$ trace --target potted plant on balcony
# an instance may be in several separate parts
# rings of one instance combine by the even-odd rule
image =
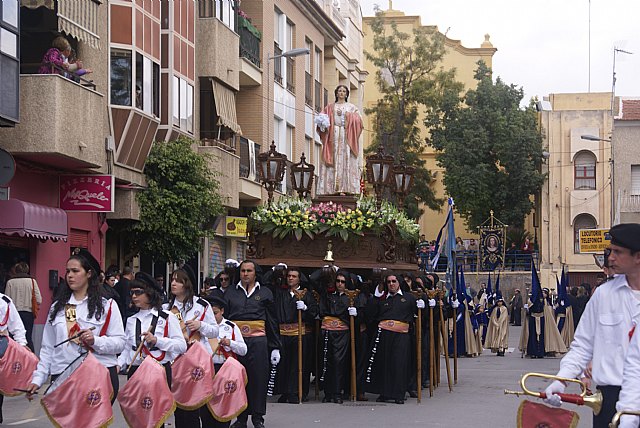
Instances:
[[[260,41],[262,36],[260,31],[251,23],[251,19],[243,10],[238,10],[238,24],[240,28],[245,28],[250,32]]]

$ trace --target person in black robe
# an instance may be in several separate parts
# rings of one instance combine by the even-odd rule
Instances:
[[[511,324],[515,326],[521,326],[521,319],[522,315],[523,301],[521,293],[519,289],[515,289],[515,293],[510,303],[511,308]]]
[[[302,343],[303,364],[302,385],[302,402],[308,401],[308,397],[311,368],[313,364],[313,323],[319,312],[319,308],[311,292],[307,289],[302,299],[296,297],[295,291],[302,291],[302,273],[298,268],[288,267],[285,275],[287,289],[280,287],[273,289],[275,299],[276,315],[279,325],[282,344],[282,361],[278,366],[277,383],[281,396],[277,402],[295,404],[299,403],[298,390],[298,310],[302,311],[303,330]]]
[[[349,299],[345,292],[347,288],[353,289],[350,273],[343,271],[338,271],[335,276],[335,291],[322,296],[320,304],[320,316],[322,320],[321,345],[321,358],[320,381],[323,385],[324,393],[323,403],[330,402],[341,404],[344,396],[349,392],[350,357],[350,316],[356,317],[355,329],[359,329],[360,322],[364,311],[355,306],[349,306]],[[363,301],[358,298],[353,304]],[[334,287],[328,287],[329,291]]]
[[[228,306],[228,318],[238,325],[243,335],[248,351],[246,355],[238,358],[245,368],[247,373],[248,381],[246,388],[248,403],[247,409],[239,415],[232,428],[246,428],[249,414],[255,428],[263,428],[266,411],[266,400],[270,369],[269,363],[276,366],[280,360],[281,341],[277,321],[273,293],[266,287],[262,287],[257,279],[257,264],[250,260],[245,260],[240,265],[240,282],[234,286],[230,286],[224,294],[224,299]]]
[[[367,372],[367,384],[368,392],[380,394],[376,401],[381,402],[392,400],[397,404],[403,404],[407,388],[411,346],[411,341],[409,335],[409,324],[413,322],[417,308],[424,308],[425,304],[422,299],[416,300],[412,293],[401,291],[398,277],[393,272],[388,272],[385,276],[382,286],[377,287],[375,295],[378,299],[371,302],[373,306],[371,313],[378,324],[376,336],[372,344]]]

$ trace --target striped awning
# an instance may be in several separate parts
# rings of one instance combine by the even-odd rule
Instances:
[[[219,117],[217,125],[220,126],[224,126],[232,130],[237,134],[241,135],[241,129],[237,122],[236,108],[235,101],[235,96],[234,92],[215,80],[211,78],[213,89],[215,106],[218,117]]]
[[[21,6],[33,9],[44,7],[54,10],[57,2],[58,27],[58,31],[63,32],[84,42],[96,49],[100,49],[100,39],[98,35],[98,14],[100,3],[92,0],[64,0],[55,2],[54,0],[21,0]]]
[[[36,9],[40,7],[45,7],[52,10],[55,10],[55,4],[54,0],[21,0],[19,5],[32,9]]]

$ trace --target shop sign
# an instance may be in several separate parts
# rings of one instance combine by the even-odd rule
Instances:
[[[60,177],[59,186],[60,208],[67,211],[96,212],[113,212],[115,203],[115,180],[113,175],[64,175]]]
[[[225,221],[225,233],[227,237],[234,237],[245,238],[247,233],[247,218],[245,217],[226,216]]]

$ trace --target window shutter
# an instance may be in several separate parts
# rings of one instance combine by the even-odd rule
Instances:
[[[75,248],[80,248],[89,249],[89,232],[87,231],[76,229],[70,229],[69,240],[72,251]]]

